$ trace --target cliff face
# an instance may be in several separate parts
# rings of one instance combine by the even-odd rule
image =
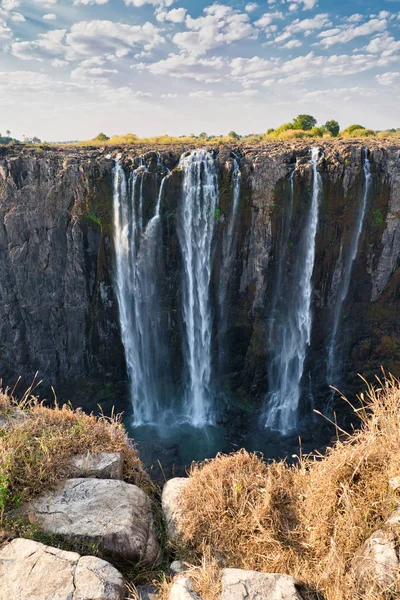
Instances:
[[[179,387],[182,374],[181,257],[175,219],[182,195],[182,174],[178,166],[181,149],[159,148],[159,154],[142,148],[94,150],[79,149],[21,150],[15,148],[4,151],[0,159],[0,371],[6,384],[13,384],[19,375],[29,381],[37,370],[47,386],[54,385],[65,400],[79,389],[88,406],[124,397],[126,374],[114,282],[115,270],[112,216],[113,191],[112,172],[116,156],[128,174],[137,163],[137,157],[144,154],[147,166],[143,178],[144,220],[153,216],[161,177],[160,163],[173,171],[166,185],[161,210],[163,250],[161,307],[168,317],[167,339],[173,383]],[[218,152],[220,198],[215,223],[211,293],[213,313],[213,369],[219,388],[258,403],[268,388],[268,365],[271,355],[268,327],[278,275],[292,268],[305,226],[304,215],[310,204],[312,173],[308,145],[275,143],[264,147],[221,148]],[[365,218],[350,283],[339,321],[340,354],[349,389],[357,389],[357,372],[371,378],[382,366],[400,376],[399,310],[400,204],[400,148],[368,141],[372,180]],[[323,183],[316,245],[311,346],[306,359],[307,384],[318,399],[326,393],[326,351],[332,324],[332,314],[338,295],[365,182],[361,142],[323,142],[319,168]],[[233,149],[236,153],[242,175],[238,213],[233,229],[229,229],[232,201]],[[227,229],[233,240],[233,261],[225,262]],[[290,176],[296,166],[290,220],[288,214]],[[223,311],[221,307],[221,285],[226,288]]]

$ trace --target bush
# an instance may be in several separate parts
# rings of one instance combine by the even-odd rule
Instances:
[[[360,600],[351,574],[350,564],[355,552],[374,530],[378,529],[391,513],[396,504],[388,489],[388,480],[399,474],[400,456],[400,382],[389,376],[375,389],[369,386],[366,397],[361,396],[361,406],[356,409],[361,421],[360,430],[337,441],[324,457],[319,454],[301,458],[296,466],[290,466],[284,462],[265,463],[260,456],[243,451],[230,455],[220,455],[215,459],[193,467],[190,474],[190,481],[183,495],[184,520],[183,524],[185,551],[198,560],[201,556],[211,557],[222,566],[291,574],[327,600]],[[212,597],[212,591],[206,587],[200,590],[205,599]],[[373,596],[374,600],[384,599],[383,595]]]
[[[324,127],[313,127],[310,132],[313,136],[318,137],[323,137],[325,131]]]
[[[365,130],[365,127],[362,126],[357,124],[353,124],[346,128],[343,132],[344,133],[352,134],[353,132],[357,130]]]

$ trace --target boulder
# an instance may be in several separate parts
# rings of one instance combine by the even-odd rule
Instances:
[[[121,558],[133,562],[140,562],[146,565],[153,565],[157,560],[159,549],[153,523],[150,498],[138,487],[118,480],[86,479],[77,478],[64,481],[56,489],[41,496],[22,507],[22,511],[38,524],[41,529],[47,533],[59,535],[67,539],[88,541],[96,544],[111,557]]]
[[[179,560],[176,560],[171,563],[169,568],[170,574],[173,578],[176,575],[184,573],[186,570],[185,566],[183,562]]]
[[[191,579],[186,577],[179,577],[173,584],[168,597],[168,600],[202,600],[194,591],[192,585]]]
[[[13,541],[0,548],[0,600],[123,600],[126,595],[126,589],[123,577],[112,565],[98,558],[91,556],[82,557],[74,552],[68,552],[47,546],[37,542],[20,538]]]
[[[389,529],[382,529],[373,533],[364,544],[356,553],[352,561],[353,572],[359,588],[363,593],[372,593],[383,590],[387,590],[395,586],[399,572],[399,559],[396,551],[395,534]]]
[[[236,569],[224,569],[222,572],[222,592],[220,596],[220,600],[259,600],[263,599],[268,600],[303,600],[297,588],[298,583],[295,579],[288,575],[272,574]]]
[[[73,478],[87,478],[112,479],[123,480],[123,475],[124,457],[122,452],[117,452],[111,453],[102,452],[95,454],[90,453],[77,455],[71,458],[70,463],[70,473]]]
[[[389,489],[393,492],[395,493],[400,491],[400,476],[398,476],[391,478],[389,481]]]
[[[180,536],[182,532],[181,527],[182,516],[181,497],[183,491],[189,483],[189,478],[173,478],[167,482],[164,486],[162,494],[162,510],[166,521],[168,536],[171,541],[177,540]]]

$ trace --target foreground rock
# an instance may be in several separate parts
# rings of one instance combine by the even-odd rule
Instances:
[[[78,554],[73,552],[67,552],[29,540],[21,539],[16,539],[0,549],[0,600],[123,600],[126,595],[126,589],[123,577],[115,568],[108,563],[98,558],[90,556],[82,557]]]
[[[389,529],[382,529],[373,533],[355,555],[353,561],[353,571],[360,591],[364,593],[371,594],[384,590],[387,591],[396,588],[399,576],[399,570],[400,564],[396,548],[396,536],[394,532]]]
[[[101,452],[96,454],[83,454],[72,457],[70,463],[70,472],[72,477],[77,478],[87,477],[91,478],[123,480],[123,474],[124,458],[122,452],[115,452],[111,453]]]
[[[169,593],[168,600],[202,600],[194,591],[192,585],[191,579],[186,577],[179,577],[174,583]]]
[[[45,532],[62,536],[68,539],[87,541],[95,543],[110,556],[148,565],[153,565],[157,559],[159,547],[154,528],[151,511],[151,503],[149,497],[137,486],[114,480],[90,479],[71,479],[61,483],[57,489],[38,498],[22,509],[29,514]]]
[[[302,597],[298,591],[296,580],[287,575],[273,574],[268,574],[259,572],[236,569],[224,569],[222,573],[222,592],[219,600],[302,600]]]
[[[171,541],[176,541],[182,533],[182,528],[181,526],[183,513],[181,503],[182,494],[189,482],[189,478],[174,478],[166,482],[164,486],[162,494],[162,509],[167,526],[168,536]]]

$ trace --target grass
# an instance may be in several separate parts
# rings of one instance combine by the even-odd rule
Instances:
[[[150,481],[144,470],[135,447],[127,435],[119,415],[111,417],[88,415],[79,410],[74,410],[68,406],[48,408],[33,395],[31,387],[20,401],[16,400],[10,390],[0,390],[0,417],[18,414],[20,418],[10,427],[0,427],[0,519],[22,501],[26,501],[52,487],[60,480],[69,476],[69,461],[72,456],[80,453],[115,452],[124,452],[124,480],[146,489],[150,487]]]
[[[330,600],[376,600],[399,597],[400,587],[390,596],[378,592],[363,594],[358,591],[351,570],[351,562],[355,552],[375,529],[379,529],[399,502],[389,491],[388,479],[400,474],[400,382],[390,376],[379,382],[377,387],[369,386],[358,407],[354,407],[360,419],[360,429],[350,434],[342,435],[326,455],[301,456],[293,467],[283,462],[264,462],[261,456],[243,451],[230,455],[219,455],[216,459],[193,466],[183,499],[184,515],[181,553],[195,564],[207,562],[213,566],[197,580],[197,590],[205,600],[214,600],[219,567],[231,567],[290,574],[306,585],[308,597]],[[396,538],[400,544],[400,530]]]

